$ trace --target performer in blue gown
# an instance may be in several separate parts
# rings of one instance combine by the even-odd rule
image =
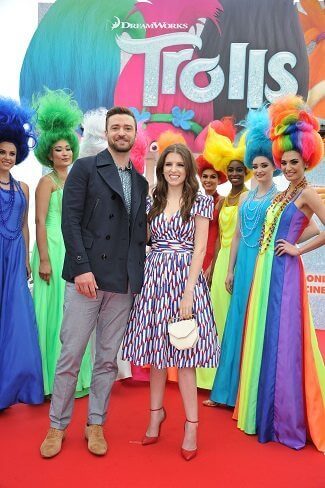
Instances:
[[[221,350],[219,366],[216,374],[210,399],[203,402],[205,406],[214,406],[222,404],[234,407],[236,402],[239,379],[241,348],[245,314],[250,289],[258,250],[259,240],[267,209],[276,193],[276,187],[273,181],[273,176],[276,172],[272,156],[271,142],[267,135],[267,131],[269,127],[269,120],[267,108],[263,107],[259,110],[252,110],[248,113],[245,124],[247,130],[246,137],[246,150],[244,163],[246,167],[252,170],[258,185],[255,189],[242,195],[239,204],[239,217],[234,237],[232,243],[227,277],[225,285],[228,291],[232,296],[227,316]]]
[[[27,279],[30,274],[28,240],[29,242],[28,223],[28,187],[25,183],[14,180],[10,172],[11,168],[25,159],[29,152],[29,141],[35,140],[32,128],[29,122],[31,113],[10,99],[0,98],[0,410],[4,409],[15,403],[21,402],[31,404],[38,404],[44,402],[41,357],[38,342],[37,329],[32,299],[28,288]]]

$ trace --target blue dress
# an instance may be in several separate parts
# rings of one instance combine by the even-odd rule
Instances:
[[[255,264],[259,248],[259,240],[267,209],[271,203],[275,193],[271,193],[262,201],[253,199],[253,191],[251,191],[239,209],[241,236],[238,248],[234,277],[233,291],[225,325],[224,333],[221,345],[221,352],[218,370],[217,370],[210,398],[215,402],[234,407],[236,402],[239,380],[242,339],[245,318],[245,314],[254,272]]]
[[[13,404],[20,402],[31,404],[37,404],[42,403],[44,398],[41,357],[38,342],[37,329],[32,298],[29,291],[27,281],[25,259],[26,255],[24,238],[22,232],[23,217],[26,207],[26,200],[20,185],[12,180],[15,189],[14,200],[12,191],[0,188],[0,409],[6,408]]]

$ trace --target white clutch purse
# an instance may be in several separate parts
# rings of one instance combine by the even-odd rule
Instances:
[[[169,322],[168,327],[169,338],[171,343],[176,349],[181,350],[193,348],[196,344],[199,338],[198,327],[195,318],[190,319],[178,320],[173,319]]]

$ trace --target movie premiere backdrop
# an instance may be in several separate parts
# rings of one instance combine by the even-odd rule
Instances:
[[[46,86],[52,89],[64,88],[72,90],[83,112],[117,104],[130,107],[144,128],[149,144],[145,173],[152,182],[157,149],[157,138],[161,132],[171,129],[182,133],[191,149],[196,153],[202,150],[202,132],[212,120],[231,115],[239,122],[244,118],[249,108],[258,108],[264,101],[273,102],[286,93],[298,93],[307,99],[315,114],[324,121],[325,117],[325,78],[324,73],[325,45],[324,40],[325,12],[323,3],[316,0],[183,0],[58,0],[53,3],[37,3],[38,25],[25,53],[20,73],[20,98],[29,100]],[[324,267],[324,251],[318,249],[304,258],[307,273],[308,289],[317,328],[325,328],[321,310],[324,305],[325,282]],[[325,186],[324,176],[320,168],[307,176],[314,186]]]

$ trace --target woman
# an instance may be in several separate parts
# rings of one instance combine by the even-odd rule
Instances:
[[[36,140],[30,121],[31,113],[10,99],[0,98],[0,411],[18,402],[30,404],[41,404],[44,398],[41,359],[38,343],[37,329],[32,299],[26,282],[30,275],[29,252],[28,206],[29,196],[28,186],[24,183],[15,180],[10,173],[15,164],[20,164],[29,154],[29,141]]]
[[[204,406],[215,406],[220,403],[231,407],[235,406],[238,388],[242,337],[246,308],[258,250],[258,243],[265,217],[266,211],[277,191],[272,177],[276,171],[272,155],[272,144],[267,134],[269,127],[268,109],[264,108],[250,111],[245,122],[246,134],[246,149],[244,163],[247,168],[252,171],[258,185],[254,190],[241,195],[239,206],[239,217],[231,246],[230,256],[225,284],[226,290],[232,295],[226,321],[223,338],[219,365],[215,377],[210,399],[203,402]]]
[[[226,175],[221,171],[215,170],[213,166],[205,160],[201,154],[196,160],[199,175],[201,182],[206,194],[212,196],[214,201],[214,208],[213,217],[209,224],[209,228],[207,244],[207,248],[202,268],[205,276],[208,280],[211,273],[212,265],[218,233],[218,218],[219,208],[218,204],[220,199],[220,196],[217,191],[217,186],[227,181]],[[211,389],[212,384],[215,372],[215,368],[196,368],[196,376],[197,386],[200,388]]]
[[[270,107],[272,149],[276,166],[281,169],[289,184],[288,189],[277,195],[268,209],[261,236],[259,253],[246,316],[246,326],[237,409],[238,427],[248,433],[258,433],[259,442],[276,441],[295,449],[305,447],[307,431],[318,450],[325,452],[325,409],[324,405],[325,387],[325,368],[319,349],[309,309],[302,261],[299,255],[317,248],[324,244],[325,236],[324,232],[299,248],[295,245],[314,213],[325,223],[325,209],[319,196],[307,183],[304,172],[313,168],[320,162],[323,154],[323,143],[317,131],[319,124],[304,104],[300,97],[286,96]]]
[[[148,203],[148,212],[149,232],[152,242],[152,248],[146,259],[144,284],[141,292],[136,298],[130,315],[128,327],[123,343],[123,357],[138,365],[150,364],[150,423],[142,442],[143,446],[154,443],[158,440],[161,425],[167,416],[163,406],[167,367],[176,366],[178,370],[178,381],[184,405],[186,419],[184,438],[181,453],[185,460],[193,459],[197,452],[197,442],[198,412],[195,367],[217,367],[219,350],[208,287],[201,271],[206,248],[209,221],[213,213],[213,199],[199,194],[195,162],[192,154],[187,147],[181,144],[176,144],[166,148],[159,158],[156,171],[157,185],[153,193],[153,204]],[[170,343],[167,328],[169,321],[176,317],[187,318],[194,315],[199,331],[199,340],[193,349],[178,350]]]
[[[227,178],[223,172],[215,170],[213,166],[205,160],[201,154],[196,160],[198,171],[202,186],[206,195],[209,195],[213,197],[214,207],[213,219],[210,221],[206,254],[203,263],[203,270],[206,275],[209,276],[212,264],[218,232],[218,204],[220,197],[217,190],[217,186],[226,182]]]
[[[228,267],[231,243],[235,232],[237,220],[239,199],[241,194],[248,191],[245,185],[245,181],[251,177],[251,173],[245,166],[243,162],[245,154],[245,137],[241,135],[238,146],[234,146],[228,138],[215,133],[209,129],[204,151],[204,157],[210,162],[215,161],[215,166],[225,172],[231,185],[231,190],[227,197],[220,199],[218,206],[219,214],[219,237],[216,244],[215,255],[217,256],[213,272],[211,288],[211,296],[219,338],[222,340],[223,332],[231,296],[224,286]],[[211,377],[210,390],[212,386],[215,373],[215,371]]]
[[[203,264],[203,270],[207,277],[210,275],[215,251],[216,242],[218,235],[218,205],[220,198],[217,190],[217,186],[225,183],[227,180],[226,174],[219,170],[216,170],[213,165],[206,161],[202,154],[196,160],[199,175],[205,194],[213,197],[214,203],[214,211],[213,218],[209,224],[209,231],[208,236],[207,249]]]
[[[32,270],[34,282],[33,294],[36,316],[39,332],[39,339],[42,356],[44,387],[46,397],[52,394],[56,365],[61,350],[60,333],[63,311],[65,283],[61,276],[65,253],[65,248],[61,228],[62,199],[64,184],[67,177],[69,167],[78,156],[79,148],[78,138],[75,131],[82,119],[82,114],[76,102],[72,100],[71,96],[63,91],[48,91],[36,100],[35,105],[37,112],[37,127],[39,134],[39,138],[35,153],[36,157],[41,164],[50,169],[50,172],[41,178],[36,189],[36,243],[33,250],[32,259]],[[76,397],[87,395],[91,379],[91,361],[90,352],[87,348],[81,367],[76,388]]]

